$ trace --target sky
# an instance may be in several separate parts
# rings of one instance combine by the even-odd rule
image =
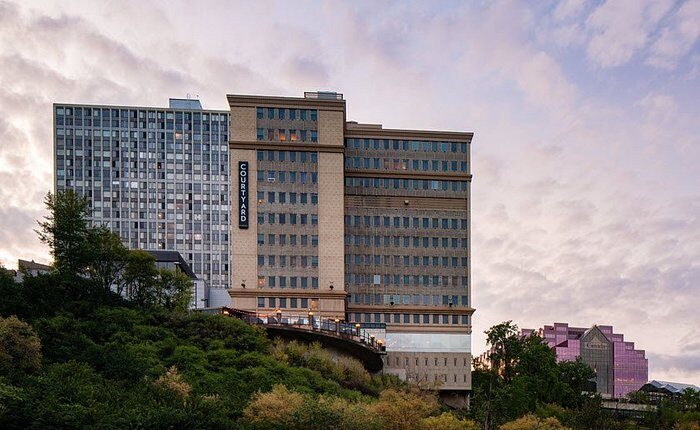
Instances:
[[[53,184],[51,104],[55,102],[166,106],[169,97],[199,96],[205,108],[227,109],[226,93],[302,96],[303,91],[326,90],[342,92],[347,100],[348,119],[398,128],[472,131],[472,216],[473,352],[485,351],[484,329],[507,319],[529,329],[559,321],[578,326],[609,324],[648,354],[650,378],[700,384],[700,9],[700,0],[429,1],[253,1],[15,1],[0,0],[0,263],[13,268],[18,258],[49,262],[48,250],[35,238],[36,220],[44,215],[42,200]]]

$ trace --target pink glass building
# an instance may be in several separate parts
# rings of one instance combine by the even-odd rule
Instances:
[[[525,336],[537,332],[555,352],[557,361],[572,361],[580,356],[584,362],[591,366],[596,373],[596,381],[597,391],[605,397],[621,398],[643,386],[648,381],[648,361],[645,357],[645,351],[634,349],[634,342],[625,342],[623,334],[613,333],[613,326],[595,325],[590,328],[569,327],[567,323],[556,323],[552,325],[546,325],[538,330],[528,329],[523,329],[521,333]]]

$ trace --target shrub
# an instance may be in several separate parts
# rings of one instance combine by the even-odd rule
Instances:
[[[30,325],[20,320],[15,315],[8,318],[4,318],[0,317],[0,374],[5,375],[17,374],[17,372],[26,373],[33,373],[38,372],[41,366],[41,343],[39,338],[36,333]]]
[[[305,399],[303,395],[289,390],[283,385],[275,385],[271,391],[266,393],[258,393],[253,396],[249,404],[244,411],[244,418],[249,422],[255,424],[270,425],[278,427],[286,425],[291,425],[293,414],[305,403]]]
[[[447,412],[443,412],[441,415],[424,418],[421,422],[423,428],[427,430],[479,430],[479,426],[475,421],[469,420],[462,420]]]
[[[556,418],[552,417],[541,419],[531,414],[529,414],[516,420],[504,424],[499,427],[500,430],[570,430],[569,428],[562,425]]]
[[[415,427],[423,419],[434,413],[438,408],[438,404],[437,399],[434,394],[424,393],[418,393],[391,389],[387,389],[381,393],[378,401],[374,403],[372,409],[376,415],[382,419],[385,429],[390,430],[401,430]]]
[[[191,385],[184,381],[182,375],[178,372],[176,367],[172,366],[167,370],[166,374],[158,378],[154,383],[155,386],[164,389],[168,390],[174,393],[183,400],[187,399],[192,391]]]

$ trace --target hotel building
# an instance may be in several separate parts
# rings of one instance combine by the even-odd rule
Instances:
[[[338,93],[305,93],[304,97],[281,97],[228,95],[231,122],[229,148],[233,213],[230,229],[232,307],[243,310],[303,315],[310,311],[323,318],[337,318],[361,324],[363,329],[379,332],[388,346],[384,370],[426,385],[438,386],[443,394],[464,394],[471,386],[471,324],[470,185],[471,178],[469,156],[472,133],[386,129],[377,124],[361,124],[346,121],[346,101]]]

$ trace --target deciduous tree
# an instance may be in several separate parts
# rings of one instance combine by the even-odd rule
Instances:
[[[127,299],[141,306],[149,306],[157,304],[157,293],[158,271],[155,264],[155,258],[150,254],[141,250],[129,251],[127,258],[127,263],[123,271],[122,280],[126,293]]]
[[[123,283],[120,275],[127,263],[128,251],[117,234],[112,232],[104,226],[102,226],[89,230],[88,235],[90,243],[90,258],[88,268],[88,273],[93,280],[107,293],[113,288],[117,294],[121,295],[123,291]]]
[[[186,311],[192,298],[193,290],[193,281],[183,272],[172,270],[162,269],[158,271],[158,279],[156,283],[155,293],[157,297],[157,303],[169,310],[182,312]]]
[[[44,202],[49,213],[43,220],[38,222],[39,226],[37,232],[41,242],[47,244],[54,259],[54,268],[61,274],[72,276],[83,274],[88,267],[91,256],[90,232],[88,221],[90,210],[86,197],[77,195],[72,189],[53,194],[49,192],[46,196]]]

